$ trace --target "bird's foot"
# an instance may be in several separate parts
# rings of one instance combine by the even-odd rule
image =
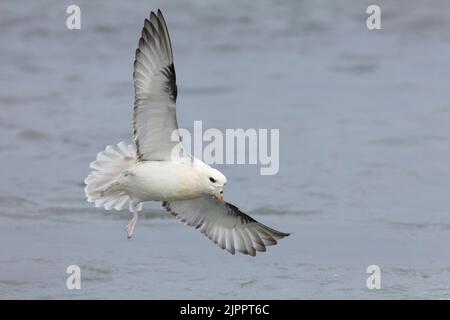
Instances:
[[[128,239],[131,239],[133,234],[134,229],[138,219],[138,213],[136,212],[134,213],[133,214],[133,218],[130,220],[125,229],[126,230]]]

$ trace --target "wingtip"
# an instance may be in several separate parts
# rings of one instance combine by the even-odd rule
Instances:
[[[164,16],[161,10],[159,8],[157,14],[157,15],[163,24],[166,24]]]
[[[150,28],[150,20],[147,18],[145,18],[144,23],[144,27],[145,27],[142,31],[143,33],[145,28]]]
[[[153,18],[153,20],[158,18],[157,17],[157,16],[154,11],[151,11],[150,16],[150,22]]]

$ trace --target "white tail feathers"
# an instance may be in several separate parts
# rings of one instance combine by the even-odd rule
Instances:
[[[128,207],[131,212],[136,204],[125,191],[120,188],[119,180],[127,170],[135,164],[137,160],[137,154],[134,144],[126,145],[123,141],[114,146],[107,146],[104,151],[98,153],[96,160],[89,165],[93,170],[91,174],[85,179],[85,192],[88,202],[95,202],[95,206],[99,207],[103,206],[106,210],[116,209],[121,210]],[[142,210],[142,202],[134,209]]]

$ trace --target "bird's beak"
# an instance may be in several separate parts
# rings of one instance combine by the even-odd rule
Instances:
[[[223,201],[224,197],[223,190],[223,188],[218,188],[217,187],[215,196],[218,200]]]

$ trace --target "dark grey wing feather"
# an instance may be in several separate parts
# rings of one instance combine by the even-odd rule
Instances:
[[[228,251],[233,254],[238,251],[255,257],[256,251],[266,251],[266,247],[277,244],[277,240],[290,235],[287,233],[280,232],[262,224],[241,211],[235,206],[229,203],[218,200],[212,197],[204,197],[196,199],[179,201],[163,202],[163,206],[180,221],[199,230],[220,247]]]

